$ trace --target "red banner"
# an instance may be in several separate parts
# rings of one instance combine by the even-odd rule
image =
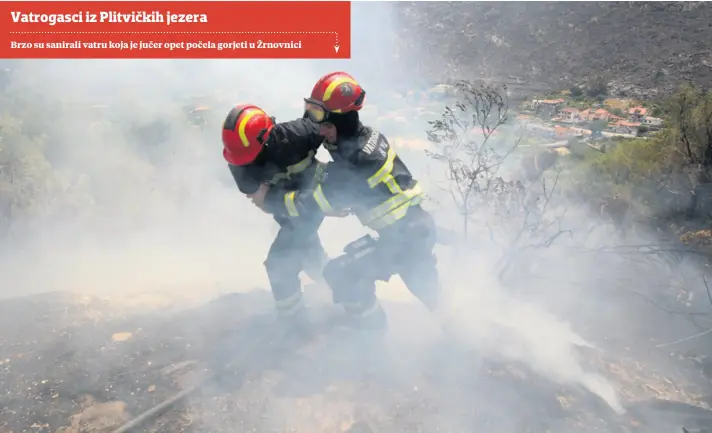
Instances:
[[[266,2],[242,1],[0,1],[0,58],[264,58],[299,58],[303,59],[332,58],[350,58],[350,2],[338,1],[270,1]]]

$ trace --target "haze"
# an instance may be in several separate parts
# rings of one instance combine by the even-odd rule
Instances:
[[[283,121],[301,117],[302,101],[321,74],[342,69],[355,76],[369,93],[362,120],[394,136],[397,150],[434,199],[429,205],[442,228],[459,231],[462,218],[442,184],[444,168],[413,144],[426,141],[427,116],[417,115],[416,104],[403,98],[403,89],[421,91],[432,77],[418,76],[393,54],[399,28],[390,2],[353,3],[352,59],[347,61],[253,61],[75,60],[2,62],[11,71],[8,92],[43,101],[42,117],[21,120],[49,127],[42,146],[25,155],[27,164],[37,164],[31,175],[46,179],[46,186],[23,197],[35,205],[4,215],[5,234],[0,245],[0,297],[10,303],[34,294],[54,300],[57,292],[78,293],[97,310],[96,317],[81,315],[79,327],[60,332],[52,351],[32,343],[11,353],[78,356],[92,350],[89,335],[105,339],[104,363],[75,360],[83,388],[66,393],[58,384],[57,398],[76,402],[90,394],[93,403],[124,401],[133,416],[167,398],[156,381],[126,385],[110,370],[121,356],[124,370],[140,369],[131,357],[166,366],[189,361],[223,366],[250,350],[244,340],[267,338],[266,326],[249,325],[251,318],[272,315],[263,262],[278,226],[237,191],[222,157],[219,124],[233,103],[251,101]],[[448,346],[434,319],[410,296],[397,276],[378,287],[393,328],[383,342],[332,341],[283,358],[277,368],[234,383],[226,380],[198,392],[167,418],[187,413],[197,421],[157,422],[158,431],[176,431],[178,424],[197,431],[345,431],[360,420],[383,432],[489,431],[519,432],[540,422],[543,430],[563,430],[570,420],[559,414],[576,400],[591,411],[580,419],[593,432],[599,417],[614,424],[628,422],[626,406],[646,396],[645,383],[661,391],[656,396],[665,399],[679,388],[665,383],[673,370],[665,370],[669,351],[654,346],[700,332],[681,315],[670,315],[625,290],[644,291],[684,274],[696,281],[691,302],[706,301],[698,262],[669,265],[610,254],[600,255],[582,252],[604,246],[656,243],[653,235],[638,234],[623,241],[615,229],[604,227],[590,209],[561,197],[553,199],[547,212],[564,216],[561,229],[570,231],[548,247],[533,249],[505,279],[497,277],[507,250],[502,241],[515,237],[518,229],[476,208],[466,244],[438,246],[439,265],[451,315],[459,325],[459,347]],[[329,253],[334,257],[350,241],[367,232],[354,218],[329,218],[319,232]],[[75,431],[110,431],[103,427],[72,426],[70,416],[91,406],[83,400],[74,410],[50,414],[29,415],[10,426],[58,423]],[[185,123],[185,105],[208,104],[207,120],[217,127],[201,130]],[[31,302],[8,304],[15,317],[34,317],[34,327],[43,321]],[[53,369],[26,371],[14,357],[6,374],[32,376],[37,383]],[[507,158],[500,173],[515,177],[521,174],[521,157]],[[29,325],[6,318],[3,335],[23,334]],[[113,349],[119,332],[131,333],[132,349]],[[216,344],[218,333],[241,333],[240,328],[253,334]],[[522,131],[513,120],[502,128],[514,140]],[[435,119],[447,102],[443,99],[426,108]],[[165,136],[148,127],[155,120],[170,125]],[[6,408],[21,404],[8,384]],[[107,415],[114,428],[132,417]],[[274,360],[252,359],[249,371]],[[155,397],[134,397],[154,385]],[[112,391],[102,391],[106,377],[116,384]],[[636,422],[648,421],[652,415],[636,414]],[[654,365],[650,371],[633,367],[638,363]],[[678,424],[666,419],[659,431]],[[137,136],[129,127],[147,127]],[[85,335],[85,343],[65,335]],[[513,101],[510,116],[515,117],[518,101]],[[286,383],[289,393],[271,384]],[[494,82],[506,72],[492,71]],[[242,293],[237,302],[224,295]],[[10,149],[0,141],[0,155]],[[141,355],[143,341],[151,355]],[[214,342],[220,355],[211,356]]]

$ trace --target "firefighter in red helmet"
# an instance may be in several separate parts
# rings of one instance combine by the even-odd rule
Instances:
[[[323,173],[323,164],[316,160],[315,155],[323,141],[318,125],[306,118],[278,123],[263,110],[255,105],[238,105],[230,110],[224,122],[222,132],[223,156],[240,191],[253,201],[255,205],[264,210],[265,194],[272,185],[286,191],[307,188],[310,183],[317,182]],[[297,220],[279,215],[273,215],[280,228],[264,262],[277,310],[285,317],[303,317],[302,289],[299,274],[303,270],[315,281],[321,281],[321,271],[327,257],[318,235],[318,229],[323,220],[323,214]]]
[[[436,228],[432,216],[421,207],[423,194],[418,182],[390,145],[384,135],[360,122],[359,111],[363,106],[366,92],[352,76],[343,72],[333,72],[319,79],[305,103],[306,116],[318,125],[325,140],[324,146],[330,153],[333,160],[327,167],[325,179],[308,190],[284,191],[273,188],[266,195],[265,206],[272,213],[293,218],[329,214],[334,210],[350,209],[364,225],[378,233],[378,239],[368,236],[348,245],[343,254],[327,263],[323,272],[324,279],[332,290],[335,302],[344,306],[347,313],[346,323],[355,327],[383,329],[387,326],[386,316],[376,297],[375,284],[378,280],[387,281],[393,274],[398,274],[412,293],[434,313],[438,307],[439,293],[439,278],[433,251],[436,239]]]

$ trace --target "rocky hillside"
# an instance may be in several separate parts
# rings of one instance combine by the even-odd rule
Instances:
[[[528,82],[558,86],[584,82],[595,77],[604,76],[615,91],[632,94],[668,93],[681,82],[690,80],[706,87],[712,87],[712,2],[409,2],[397,2],[396,6],[399,34],[399,56],[412,68],[416,68],[432,79],[487,77],[519,77]]]

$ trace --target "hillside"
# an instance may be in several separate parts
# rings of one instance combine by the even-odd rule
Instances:
[[[396,4],[399,33],[399,56],[411,66],[434,79],[443,79],[443,70],[447,69],[448,78],[472,79],[474,75],[489,77],[498,76],[514,76],[549,88],[583,82],[596,76],[604,76],[614,90],[636,96],[667,94],[682,82],[688,80],[705,87],[712,87],[712,3],[703,2],[444,2],[400,3]]]

